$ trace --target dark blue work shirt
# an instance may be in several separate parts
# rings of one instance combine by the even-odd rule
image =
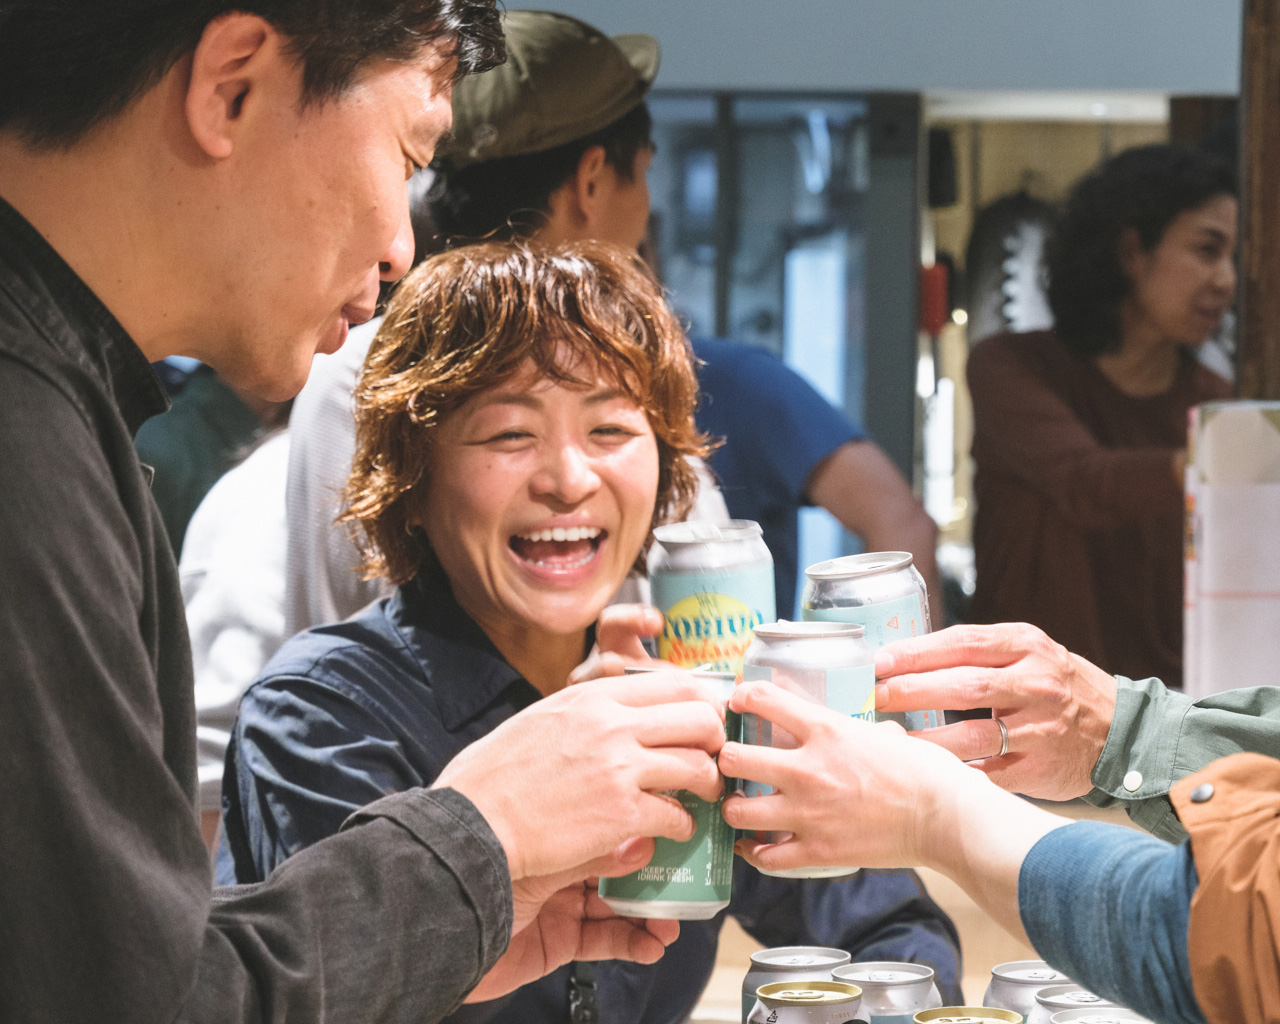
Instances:
[[[387,793],[430,784],[454,754],[539,698],[539,693],[511,667],[457,602],[439,568],[435,567],[351,620],[299,634],[284,645],[245,696],[228,750],[224,786],[225,837],[217,865],[220,881],[257,881],[297,850],[334,833],[352,811]],[[765,946],[813,944],[843,948],[863,960],[918,960],[936,966],[944,992],[954,993],[959,969],[958,941],[953,925],[910,872],[862,873],[849,880],[804,882],[766,877],[738,860],[730,913]],[[721,917],[709,922],[683,922],[679,939],[655,966],[608,961],[596,969],[600,1019],[615,1024],[676,1024],[692,1010],[713,969]],[[569,966],[488,1007],[495,1021],[526,1024],[568,1021]],[[485,1010],[464,1007],[469,1020]]]
[[[765,349],[750,344],[706,339],[693,342],[695,353],[704,364],[698,374],[703,399],[697,413],[698,428],[726,441],[709,459],[732,517],[758,521],[774,561],[778,617],[793,618],[798,571],[798,511],[809,504],[804,488],[817,465],[848,441],[865,439],[865,435],[798,374]]]

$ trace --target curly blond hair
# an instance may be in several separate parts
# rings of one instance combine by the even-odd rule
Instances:
[[[522,242],[491,242],[448,251],[423,262],[398,288],[368,355],[355,395],[356,451],[341,519],[362,532],[365,578],[384,577],[397,586],[415,577],[429,548],[424,532],[411,524],[412,498],[430,481],[433,439],[439,425],[473,396],[509,381],[530,361],[540,375],[565,384],[588,386],[594,381],[582,375],[600,372],[644,410],[658,442],[659,478],[652,525],[684,518],[696,498],[697,479],[687,456],[706,456],[710,445],[695,423],[698,389],[693,351],[678,321],[668,309],[659,288],[638,256],[604,243],[584,242],[548,247]]]

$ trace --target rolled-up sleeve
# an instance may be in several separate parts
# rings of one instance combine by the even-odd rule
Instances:
[[[1096,807],[1123,806],[1136,825],[1169,842],[1180,842],[1187,834],[1168,797],[1176,782],[1206,767],[1215,760],[1242,752],[1280,755],[1280,688],[1269,686],[1236,689],[1196,700],[1166,687],[1157,679],[1132,680],[1117,676],[1118,690],[1112,725],[1092,777],[1094,789],[1085,799]]]

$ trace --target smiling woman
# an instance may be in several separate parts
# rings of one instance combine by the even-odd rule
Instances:
[[[439,563],[457,601],[512,663],[543,692],[560,688],[581,657],[587,630],[649,545],[652,526],[683,515],[695,497],[696,482],[686,457],[706,452],[693,420],[697,389],[689,345],[654,283],[633,255],[596,243],[548,248],[496,243],[457,249],[426,262],[399,288],[368,358],[356,398],[357,452],[347,493],[347,520],[360,525],[366,538],[366,571],[400,585],[418,575],[425,561]]]

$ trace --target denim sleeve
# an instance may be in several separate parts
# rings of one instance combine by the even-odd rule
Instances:
[[[855,961],[890,960],[926,963],[937,971],[939,988],[945,1000],[953,1002],[960,998],[961,959],[958,934],[948,915],[933,901],[914,871],[861,871],[850,878],[827,881],[787,879],[765,876],[739,858],[735,866],[734,892],[729,911],[752,937],[767,947],[794,945],[818,945],[848,950]]]
[[[1175,847],[1131,829],[1094,822],[1079,822],[1050,832],[1034,846],[1023,862],[1018,883],[1019,913],[1032,945],[1045,960],[1083,986],[1153,1020],[1173,1024],[1206,1024],[1193,992],[1188,955],[1189,905],[1199,883],[1188,843]]]

